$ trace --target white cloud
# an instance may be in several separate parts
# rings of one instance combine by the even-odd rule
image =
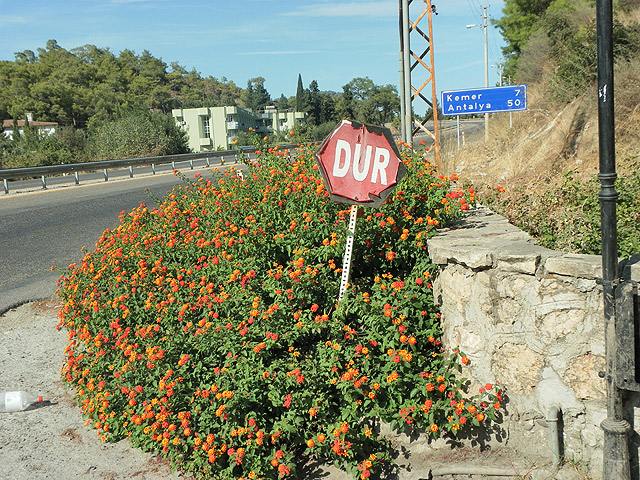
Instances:
[[[384,17],[392,15],[397,15],[397,2],[388,0],[380,0],[376,1],[354,2],[341,2],[314,4],[302,6],[295,10],[282,14],[288,16],[321,17]]]

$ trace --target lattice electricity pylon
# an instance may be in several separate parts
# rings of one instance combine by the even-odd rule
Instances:
[[[437,13],[435,5],[429,0],[400,0],[400,42],[403,59],[402,64],[403,86],[402,104],[404,115],[403,122],[404,140],[411,144],[414,135],[420,132],[426,133],[433,141],[431,148],[434,153],[435,164],[441,168],[437,91],[436,87],[432,16]],[[413,106],[418,100],[423,102],[433,111],[433,132],[426,127],[427,121],[419,121],[413,117]],[[411,5],[424,3],[415,20],[411,19]],[[418,48],[410,48],[414,38]],[[410,97],[406,94],[407,86],[410,90]],[[416,69],[421,74],[411,75]]]

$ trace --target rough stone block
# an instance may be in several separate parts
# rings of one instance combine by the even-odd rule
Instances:
[[[437,236],[428,241],[429,254],[433,262],[437,264],[444,265],[450,263],[461,264],[473,269],[492,267],[494,263],[492,251],[478,242],[472,239],[466,240],[460,239],[453,241],[449,238]]]
[[[497,268],[506,271],[510,271],[534,275],[543,256],[546,257],[553,255],[552,251],[529,242],[505,242],[503,246],[496,253],[496,258]]]
[[[572,277],[594,279],[601,278],[602,274],[602,261],[601,256],[596,255],[576,254],[566,254],[558,257],[552,257],[546,260],[544,266],[546,273]]]
[[[533,391],[539,381],[543,363],[543,357],[526,346],[510,343],[506,343],[497,349],[493,355],[493,372],[498,383],[507,387],[509,392],[523,394],[527,394]]]
[[[606,397],[606,385],[605,380],[598,377],[598,372],[605,370],[605,357],[589,353],[573,359],[569,363],[569,365],[564,375],[564,380],[573,390],[578,398],[582,400],[604,400]]]

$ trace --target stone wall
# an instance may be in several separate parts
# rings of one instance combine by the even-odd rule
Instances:
[[[601,256],[563,254],[536,245],[530,236],[508,223],[506,219],[487,210],[479,209],[454,228],[444,231],[430,241],[429,250],[432,260],[442,268],[434,285],[436,297],[443,312],[444,340],[450,347],[459,346],[473,361],[466,373],[472,380],[474,388],[485,383],[497,383],[505,387],[509,396],[508,411],[503,426],[507,433],[506,445],[533,458],[550,458],[546,415],[550,407],[556,406],[562,409],[565,458],[579,465],[595,479],[601,478],[602,432],[599,425],[606,415],[605,403],[606,387],[598,372],[604,369],[604,335],[601,288],[596,280],[601,274]],[[640,270],[636,265],[629,269],[635,280],[640,280]]]

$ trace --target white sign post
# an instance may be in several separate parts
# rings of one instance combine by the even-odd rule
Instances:
[[[343,259],[343,267],[340,287],[338,301],[342,299],[346,290],[349,279],[352,259],[352,255],[355,233],[358,210],[358,205],[352,205],[350,211],[350,219],[348,228],[348,232]]]

